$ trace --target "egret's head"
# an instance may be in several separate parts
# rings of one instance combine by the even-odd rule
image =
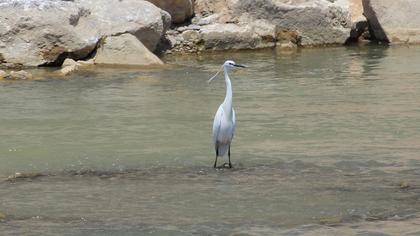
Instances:
[[[242,68],[246,67],[246,66],[239,64],[238,64],[231,60],[227,60],[222,66],[218,72],[212,77],[208,80],[208,84],[209,83],[223,70],[224,67],[226,71],[228,69],[230,68],[237,67],[242,67]]]
[[[234,61],[230,60],[228,60],[222,65],[225,67],[230,67],[228,68],[237,67],[246,67],[246,66],[238,64],[237,65]]]

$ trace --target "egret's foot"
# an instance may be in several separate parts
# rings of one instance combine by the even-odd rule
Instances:
[[[233,168],[232,164],[230,163],[224,163],[223,166],[223,168],[230,168],[228,169]]]
[[[223,165],[218,166],[214,166],[214,169],[219,170],[225,169],[229,169],[233,168],[233,165],[228,163],[224,163]]]

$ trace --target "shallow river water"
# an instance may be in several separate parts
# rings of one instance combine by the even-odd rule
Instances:
[[[0,235],[372,235],[420,235],[420,93],[420,47],[351,47],[345,48],[311,49],[286,52],[266,51],[166,57],[167,65],[155,69],[111,68],[86,69],[65,79],[59,78],[47,69],[32,71],[38,79],[34,81],[0,81]],[[211,141],[211,129],[213,116],[225,94],[225,82],[220,78],[209,85],[207,81],[219,68],[226,58],[250,66],[231,74],[234,93],[234,105],[237,117],[237,132],[232,147],[233,169],[213,169],[214,153]]]

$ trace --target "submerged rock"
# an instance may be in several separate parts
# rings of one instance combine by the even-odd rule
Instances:
[[[65,60],[62,65],[62,69],[59,70],[59,74],[63,76],[66,76],[74,73],[80,70],[80,68],[87,67],[95,65],[93,58],[86,61],[82,60],[77,61],[77,62],[72,59],[69,58],[65,59]]]
[[[16,80],[26,80],[33,79],[33,78],[32,74],[23,70],[19,70],[21,71],[11,71],[9,75],[8,74],[7,79]]]
[[[161,60],[147,49],[137,38],[130,34],[124,34],[117,36],[112,36],[105,39],[103,43],[97,51],[94,61],[96,64],[117,65],[134,65],[145,66],[149,65],[164,64]]]
[[[68,58],[66,59],[65,59],[62,65],[62,67],[71,66],[75,65],[80,66],[80,64],[72,59]]]
[[[335,225],[341,223],[342,223],[342,218],[338,216],[333,216],[329,217],[324,217],[319,219],[319,224],[324,225]]]
[[[403,190],[408,189],[411,187],[409,183],[404,181],[402,181],[399,186],[399,188]]]
[[[40,173],[23,173],[17,172],[14,174],[7,177],[6,181],[11,181],[11,182],[19,180],[29,180],[45,176],[47,175]]]
[[[79,70],[80,66],[76,64],[72,64],[74,65],[69,65],[65,66],[61,69],[60,70],[61,75],[66,76],[72,74],[77,71]]]
[[[5,71],[1,70],[0,71],[0,80],[5,79],[8,75]]]
[[[62,69],[60,69],[60,71],[61,75],[66,76],[71,74],[79,70],[80,66],[80,64],[72,59],[66,58],[62,65]]]
[[[404,43],[415,44],[420,43],[420,1],[414,0],[401,1],[389,0],[364,0],[363,2],[364,14],[368,21],[371,32],[376,40],[392,43]]]
[[[88,59],[90,60],[78,60],[77,63],[82,67],[86,67],[95,65],[95,63],[93,59]]]
[[[0,58],[2,63],[30,66],[49,65],[60,65],[65,58],[82,59],[90,55],[95,49],[98,43],[103,37],[125,33],[129,33],[137,37],[149,50],[153,51],[165,31],[170,25],[170,15],[147,1],[137,0],[110,0],[105,4],[100,0],[76,0],[72,1],[58,0],[32,1],[16,0],[1,2],[0,21]]]

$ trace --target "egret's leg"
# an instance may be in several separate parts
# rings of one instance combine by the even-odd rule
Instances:
[[[229,164],[229,168],[232,168],[232,166],[230,158],[230,146],[229,144],[228,154]]]
[[[214,164],[214,168],[216,168],[218,155],[218,151],[216,148],[216,155]]]

